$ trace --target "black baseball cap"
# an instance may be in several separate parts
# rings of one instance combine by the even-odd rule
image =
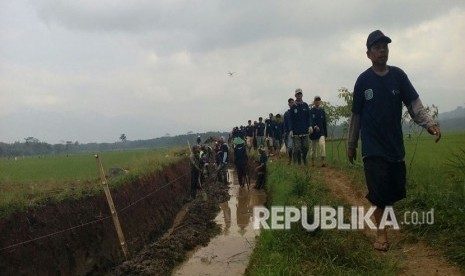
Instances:
[[[374,30],[376,31],[371,32],[368,37],[367,40],[366,45],[368,49],[374,44],[377,42],[382,41],[387,43],[391,43],[392,41],[390,38],[385,35],[379,30]]]

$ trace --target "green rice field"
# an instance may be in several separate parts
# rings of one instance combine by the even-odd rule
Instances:
[[[94,153],[82,153],[80,154],[54,155],[29,157],[5,158],[0,158],[0,216],[5,216],[17,209],[25,209],[45,200],[58,200],[68,197],[79,198],[100,191],[100,184],[99,171]],[[148,149],[144,150],[122,151],[103,152],[98,154],[106,174],[109,168],[120,168],[125,170],[129,173],[124,177],[128,177],[150,171],[155,171],[180,159],[179,155],[180,149],[163,149],[157,150]],[[115,181],[109,181],[110,186],[122,183],[121,178],[116,178]]]

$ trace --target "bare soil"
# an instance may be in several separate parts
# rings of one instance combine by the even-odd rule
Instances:
[[[213,221],[220,209],[218,205],[222,202],[228,201],[229,197],[228,191],[229,187],[221,183],[214,183],[211,181],[205,184],[196,199],[190,202],[184,206],[174,225],[163,238],[155,241],[147,245],[135,256],[130,260],[123,263],[108,274],[113,275],[170,275],[175,265],[186,259],[186,253],[199,245],[206,246],[210,240],[210,238],[220,232],[220,227]],[[202,196],[202,192],[206,192],[206,199]]]
[[[103,275],[122,263],[124,259],[103,191],[100,195],[84,197],[80,199],[69,199],[59,202],[45,202],[33,209],[13,214],[8,218],[0,218],[0,274],[5,275]],[[218,231],[216,226],[207,218],[214,217],[218,209],[218,203],[226,200],[228,196],[226,187],[212,186],[206,189],[210,200],[203,202],[196,200],[190,203],[189,214],[186,218],[185,225],[193,225],[193,228],[179,226],[174,232],[178,238],[165,240],[154,244],[172,225],[176,215],[186,202],[190,188],[190,177],[187,159],[165,168],[160,172],[134,178],[125,185],[111,190],[130,256],[135,260],[140,260],[141,264],[137,264],[132,260],[113,271],[119,272],[135,269],[128,274],[143,274],[146,270],[142,267],[150,267],[153,258],[163,260],[168,267],[182,259],[182,253],[197,245],[206,243],[213,232]],[[147,249],[156,248],[160,250],[155,253]],[[150,259],[142,259],[138,256],[146,256]],[[137,253],[146,246],[142,253]]]
[[[400,264],[400,275],[463,275],[459,268],[447,262],[440,252],[428,246],[422,241],[415,242],[407,241],[405,234],[401,231],[390,229],[387,234],[391,244],[388,252],[382,252],[376,251],[377,254],[383,254],[388,258],[392,258]],[[369,202],[365,199],[366,191],[362,186],[352,182],[352,178],[344,172],[330,167],[316,169],[314,175],[319,180],[326,184],[334,197],[341,199],[352,205],[370,207]],[[364,230],[365,235],[374,242],[376,237],[375,230]]]

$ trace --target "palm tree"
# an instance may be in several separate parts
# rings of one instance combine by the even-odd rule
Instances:
[[[125,134],[123,134],[125,133],[121,134],[119,140],[120,138],[121,142],[124,142],[122,143],[126,142],[127,138]]]

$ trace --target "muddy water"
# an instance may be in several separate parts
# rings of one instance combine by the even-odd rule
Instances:
[[[221,226],[222,231],[218,236],[214,237],[206,247],[200,247],[189,254],[188,260],[179,266],[174,270],[173,275],[242,275],[247,267],[250,254],[251,254],[255,245],[256,236],[259,235],[259,230],[254,230],[252,218],[253,206],[263,206],[266,199],[266,194],[261,190],[257,190],[252,188],[255,183],[251,183],[250,189],[244,188],[240,188],[237,181],[237,175],[234,171],[230,170],[231,181],[229,192],[231,196],[229,201],[220,204],[221,210],[214,221]]]

